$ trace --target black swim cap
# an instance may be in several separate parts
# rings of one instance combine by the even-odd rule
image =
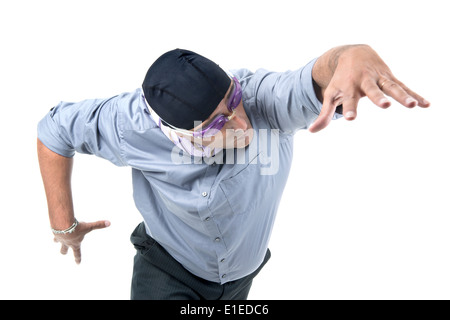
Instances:
[[[211,115],[224,97],[230,86],[231,80],[225,72],[214,62],[198,54],[188,50],[176,49],[166,53],[156,60],[149,69],[142,85],[143,92],[147,101],[151,107],[163,121],[175,127],[188,130],[194,128],[194,122],[197,121],[203,122]]]

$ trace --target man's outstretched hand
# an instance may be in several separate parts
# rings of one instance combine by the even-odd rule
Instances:
[[[330,122],[338,106],[342,105],[344,117],[348,120],[354,120],[357,115],[357,106],[360,99],[366,96],[376,105],[382,108],[387,108],[392,104],[385,96],[389,96],[408,108],[419,106],[425,108],[429,107],[430,103],[422,97],[408,88],[393,75],[389,68],[372,48],[366,45],[354,45],[334,48],[327,52],[318,59],[313,69],[312,77],[320,88],[319,97],[323,102],[322,110],[315,122],[310,126],[309,131],[314,133],[324,129]]]
[[[111,225],[109,221],[99,221],[90,223],[80,222],[73,233],[61,234],[54,234],[54,241],[62,244],[60,252],[64,255],[67,254],[69,247],[73,250],[75,261],[79,265],[81,261],[81,243],[84,239],[85,235],[94,230],[106,228]]]

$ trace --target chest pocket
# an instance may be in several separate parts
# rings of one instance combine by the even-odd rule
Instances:
[[[255,211],[257,206],[259,197],[263,191],[261,186],[265,177],[260,175],[260,169],[259,154],[254,159],[247,164],[243,169],[233,176],[223,180],[219,185],[220,190],[224,195],[233,213],[234,214],[239,215],[248,214]]]

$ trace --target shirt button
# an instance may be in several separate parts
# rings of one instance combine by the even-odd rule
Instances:
[[[215,241],[216,242],[220,242],[221,240],[219,237],[215,238],[214,242]]]
[[[222,278],[225,278],[226,276],[226,274],[224,274],[223,273]]]
[[[204,197],[205,197],[209,194],[207,192],[203,192],[202,195]]]
[[[207,217],[206,216],[205,221],[210,221],[211,217]]]
[[[225,258],[224,258],[219,261],[222,263],[225,261]]]

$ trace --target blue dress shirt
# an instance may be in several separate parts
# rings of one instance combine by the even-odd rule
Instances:
[[[65,157],[72,157],[77,152],[96,155],[110,161],[118,166],[130,166],[132,170],[134,201],[145,222],[147,232],[190,272],[204,279],[222,284],[239,279],[253,272],[263,261],[282,194],[289,174],[293,153],[293,136],[296,131],[307,128],[320,113],[321,105],[315,94],[311,74],[315,59],[300,70],[279,73],[271,72],[261,69],[254,73],[244,68],[233,72],[242,85],[243,95],[243,105],[255,131],[253,140],[247,148],[226,150],[210,159],[199,159],[183,156],[180,151],[162,132],[152,119],[144,101],[141,89],[106,99],[92,99],[76,103],[62,102],[53,108],[38,124],[38,138],[51,150]]]

